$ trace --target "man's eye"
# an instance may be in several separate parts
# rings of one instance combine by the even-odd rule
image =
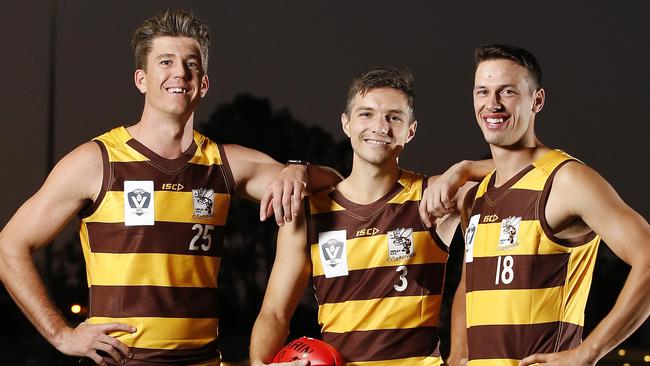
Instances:
[[[487,91],[485,90],[477,90],[476,93],[476,95],[481,96],[487,95]]]
[[[513,95],[517,93],[513,90],[509,89],[505,89],[500,93],[503,95]]]
[[[386,119],[391,122],[398,122],[402,120],[399,116],[393,115],[388,115]]]
[[[165,65],[171,65],[172,61],[171,63],[171,60],[164,60],[160,61],[160,64]]]

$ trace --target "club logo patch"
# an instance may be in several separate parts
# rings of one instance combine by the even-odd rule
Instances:
[[[154,225],[154,190],[153,181],[124,181],[124,217],[126,226],[150,225]]]
[[[193,189],[192,192],[193,201],[194,217],[197,218],[210,218],[214,216],[214,193],[213,189],[201,188],[197,189]]]
[[[519,244],[517,240],[519,228],[522,218],[523,217],[519,217],[511,216],[501,221],[501,229],[499,241],[497,248],[498,251],[508,250],[517,247]]]
[[[318,234],[319,239],[319,254],[323,270],[325,274],[326,278],[339,277],[348,275],[348,267],[346,241],[346,230],[338,230],[336,231],[322,232]]]
[[[388,244],[388,261],[390,262],[402,260],[411,258],[415,256],[415,248],[413,244],[413,228],[399,228],[387,232]]]

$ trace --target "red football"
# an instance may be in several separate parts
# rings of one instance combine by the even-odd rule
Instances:
[[[273,358],[273,362],[289,362],[302,359],[310,360],[311,366],[341,366],[345,365],[343,358],[334,347],[323,341],[308,337],[302,337],[292,341],[282,348]]]

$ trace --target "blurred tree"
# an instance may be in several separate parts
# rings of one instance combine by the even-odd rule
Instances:
[[[247,358],[250,334],[261,305],[266,285],[275,255],[275,238],[277,227],[273,220],[261,223],[258,218],[259,207],[257,203],[241,200],[234,200],[231,205],[225,236],[224,250],[219,283],[221,313],[225,315],[220,319],[220,346],[225,361],[235,361]],[[235,97],[232,103],[220,105],[207,122],[200,125],[197,129],[218,143],[235,143],[264,152],[281,162],[291,159],[299,159],[333,167],[343,174],[349,174],[352,157],[351,148],[347,140],[335,141],[331,135],[318,127],[308,127],[293,118],[289,111],[285,109],[274,112],[268,99],[243,94]],[[291,325],[291,338],[307,335],[318,338],[317,312],[314,298],[310,286],[297,309]]]

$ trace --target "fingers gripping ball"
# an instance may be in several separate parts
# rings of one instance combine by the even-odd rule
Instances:
[[[280,350],[273,358],[273,362],[289,362],[297,360],[305,359],[310,361],[311,366],[341,366],[345,365],[343,358],[334,347],[323,341],[307,337],[302,337],[289,343]]]

